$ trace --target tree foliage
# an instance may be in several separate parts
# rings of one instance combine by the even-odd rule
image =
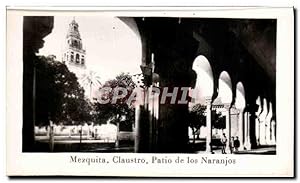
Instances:
[[[191,128],[193,133],[194,143],[196,134],[200,134],[199,133],[201,126],[206,126],[206,113],[205,115],[206,106],[204,106],[200,104],[196,104],[192,109],[190,112],[189,125]],[[221,113],[216,111],[217,110],[212,110],[211,113],[212,128],[220,129],[224,129],[225,127],[225,116],[221,116],[223,115]]]
[[[89,72],[84,73],[82,77],[83,78],[80,78],[82,82],[85,87],[88,86],[89,88],[89,95],[90,99],[92,99],[92,95],[93,87],[97,87],[101,86],[100,78],[101,80],[100,76],[97,75],[97,72],[93,71],[89,71]]]
[[[78,84],[77,78],[75,74],[69,71],[65,64],[62,63],[55,60],[55,56],[40,56],[35,65],[36,71],[36,121],[37,125],[42,124],[48,124],[50,119],[55,123],[70,123],[74,122],[76,123],[89,121],[91,118],[90,113],[91,109],[91,105],[85,100],[84,95],[84,91],[82,87]]]
[[[189,125],[192,130],[193,134],[193,140],[195,143],[195,137],[198,132],[199,134],[200,128],[201,126],[205,126],[206,124],[206,120],[205,111],[206,107],[200,104],[196,104],[196,105],[192,107],[192,109],[189,114]]]
[[[225,129],[226,121],[225,116],[221,116],[223,115],[219,112],[218,114],[214,109],[212,112],[212,128],[221,129]]]
[[[206,117],[205,113],[206,107],[200,104],[196,104],[192,109],[190,113],[190,119],[191,117],[189,125],[192,128],[199,129],[201,126],[205,126],[206,124]]]
[[[108,93],[101,93],[99,97],[101,97],[101,99],[106,100],[112,101],[112,99],[114,95],[115,89],[118,87],[126,88],[127,92],[127,93],[126,97],[119,99],[114,103],[110,102],[106,104],[101,104],[99,101],[95,102],[96,120],[97,122],[102,123],[107,123],[107,121],[111,121],[110,122],[115,124],[120,122],[123,121],[124,123],[131,124],[134,122],[134,110],[131,104],[128,104],[127,101],[128,98],[132,93],[134,89],[135,85],[133,81],[132,82],[132,77],[127,73],[121,73],[114,79],[109,80],[104,83],[100,88],[100,89],[109,87],[113,89],[112,90],[107,92]]]

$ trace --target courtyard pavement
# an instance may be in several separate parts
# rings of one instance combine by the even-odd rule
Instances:
[[[276,146],[261,146],[263,147],[259,147],[255,149],[239,151],[235,152],[232,153],[237,155],[241,154],[258,154],[256,155],[266,154],[266,155],[268,154],[273,155],[271,154],[276,154]],[[213,150],[213,154],[222,154],[222,150],[218,148]],[[207,154],[207,152],[205,151],[198,151],[195,153],[202,154]]]
[[[109,139],[87,139],[86,137],[81,140],[82,148],[79,148],[80,138],[79,136],[72,136],[72,138],[65,136],[55,136],[54,144],[55,150],[56,148],[58,152],[69,151],[94,152],[134,152],[134,143],[130,142],[120,143],[119,147],[115,147],[115,140]],[[232,153],[238,155],[241,154],[276,154],[276,146],[261,146],[255,149],[245,150]],[[189,147],[191,148],[189,152],[199,154],[209,154],[205,150],[205,145],[206,143],[204,139],[199,139],[193,144],[191,140]],[[39,137],[35,139],[41,144],[48,145],[49,139],[45,137]],[[221,147],[213,147],[213,154],[222,154]]]

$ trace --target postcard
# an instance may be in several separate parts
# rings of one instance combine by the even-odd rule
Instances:
[[[242,7],[7,7],[7,130],[7,176],[16,176],[41,175],[136,177],[294,177],[294,13],[292,8]]]

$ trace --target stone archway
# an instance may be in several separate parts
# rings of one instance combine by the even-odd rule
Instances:
[[[226,151],[228,152],[230,151],[230,147],[231,131],[231,117],[232,91],[232,85],[230,76],[227,71],[222,71],[219,77],[219,81],[218,96],[219,99],[224,106],[225,110],[226,122],[226,128],[225,133],[227,137],[228,140],[226,146]]]
[[[54,20],[54,17],[47,16],[39,17],[33,17],[27,16],[23,18],[23,81],[23,117],[22,140],[22,148],[23,152],[32,152],[34,149],[34,138],[35,110],[35,92],[35,69],[34,64],[37,58],[36,53],[38,53],[39,49],[42,48],[44,43],[43,38],[52,32]]]
[[[199,103],[206,106],[206,152],[211,154],[212,150],[211,146],[212,138],[212,123],[211,118],[212,102],[212,98],[214,90],[214,82],[213,73],[209,62],[205,56],[201,55],[197,57],[196,57],[195,61],[194,61],[192,69],[195,71],[197,76],[196,81],[195,87],[192,92],[193,98],[196,99],[192,102],[196,104],[198,104]]]
[[[214,82],[213,73],[209,62],[205,56],[201,55],[197,57],[196,58],[193,64],[192,68],[196,73],[197,77],[196,80],[195,89],[194,87],[195,93],[192,94],[194,94],[196,99],[195,103],[200,103],[205,104],[205,100],[207,99],[211,100],[211,98],[213,95],[214,86]]]
[[[247,110],[254,111],[255,107],[252,106],[258,94],[262,92],[259,88],[264,88],[267,81],[275,81],[275,74],[272,70],[268,71],[263,67],[261,69],[257,63],[263,63],[267,66],[270,61],[265,59],[261,55],[256,58],[251,57],[258,51],[256,44],[240,44],[247,42],[246,38],[251,34],[260,37],[264,37],[266,33],[260,35],[260,32],[269,27],[273,30],[276,30],[276,24],[272,23],[260,29],[255,26],[245,26],[257,30],[254,34],[243,29],[244,25],[252,25],[251,22],[261,22],[257,20],[245,21],[241,20],[232,22],[232,20],[208,19],[194,19],[184,18],[179,22],[177,18],[135,17],[128,22],[124,21],[135,33],[139,32],[141,43],[141,64],[145,68],[151,65],[152,55],[155,55],[155,64],[154,73],[159,74],[160,87],[193,87],[196,75],[192,68],[195,56],[202,53],[208,58],[215,61],[213,66],[215,75],[224,70],[228,71],[232,77],[233,81],[239,81],[244,72],[243,83],[247,89],[247,102],[251,105],[247,106]],[[46,35],[50,33],[53,27],[53,17],[26,17],[24,20],[24,59],[24,97],[24,123],[23,134],[24,144],[32,144],[33,140],[28,140],[29,138],[33,139],[32,133],[33,129],[32,123],[34,117],[33,95],[32,91],[34,74],[32,60],[34,60],[35,54],[42,45],[42,40]],[[156,144],[157,152],[185,152],[187,141],[187,127],[185,120],[188,113],[188,105],[160,105],[158,113],[160,118],[155,133],[159,144]],[[232,92],[223,92],[231,81],[228,73],[222,75],[222,72],[218,80],[225,82],[219,86],[218,92],[222,102],[227,104],[229,114],[232,101]],[[145,77],[148,86],[152,85],[152,74]],[[206,39],[207,47],[203,47],[203,40],[199,37]],[[275,90],[265,95],[270,95],[275,96]],[[276,106],[275,97],[273,97],[273,108]],[[144,133],[146,137],[150,132],[145,130]],[[274,44],[267,42],[266,47]],[[234,42],[234,47],[227,46]],[[235,28],[231,25],[241,25]],[[145,119],[146,123],[148,123],[150,119]],[[240,48],[238,54],[236,48]],[[270,52],[273,56],[276,52]],[[149,152],[148,148],[143,152]],[[270,73],[268,78],[266,73]],[[145,145],[149,142],[145,140]],[[263,38],[260,42],[264,42]],[[221,86],[225,83],[225,87]],[[228,88],[232,88],[231,84]],[[222,39],[225,37],[229,39]]]
[[[237,133],[240,143],[239,151],[240,150],[244,150],[244,139],[248,137],[249,136],[245,137],[245,134],[249,134],[249,128],[248,130],[249,125],[244,123],[248,121],[245,121],[244,118],[244,112],[246,105],[245,94],[245,90],[242,82],[238,82],[236,88],[236,95],[235,106],[238,110],[238,115],[239,115],[238,119],[237,128]]]

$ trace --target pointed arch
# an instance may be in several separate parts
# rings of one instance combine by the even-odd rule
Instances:
[[[267,105],[268,111],[266,117],[267,120],[271,121],[271,119],[273,116],[272,103],[273,102],[268,102]]]
[[[239,109],[244,109],[246,105],[245,92],[244,86],[242,82],[240,81],[239,81],[236,86],[236,95],[235,106]]]
[[[197,75],[195,88],[193,94],[195,95],[196,99],[196,101],[198,101],[201,103],[205,102],[205,98],[211,98],[213,94],[214,90],[214,82],[213,73],[209,62],[205,56],[201,55],[197,57],[196,58],[193,63],[192,69],[195,71]]]
[[[219,77],[218,97],[219,98],[220,98],[222,103],[227,104],[231,103],[232,101],[232,85],[230,76],[227,71],[222,71]]]
[[[260,96],[258,96],[256,100],[256,104],[258,105],[258,109],[256,113],[257,116],[259,116],[259,115],[262,111],[262,101]]]

